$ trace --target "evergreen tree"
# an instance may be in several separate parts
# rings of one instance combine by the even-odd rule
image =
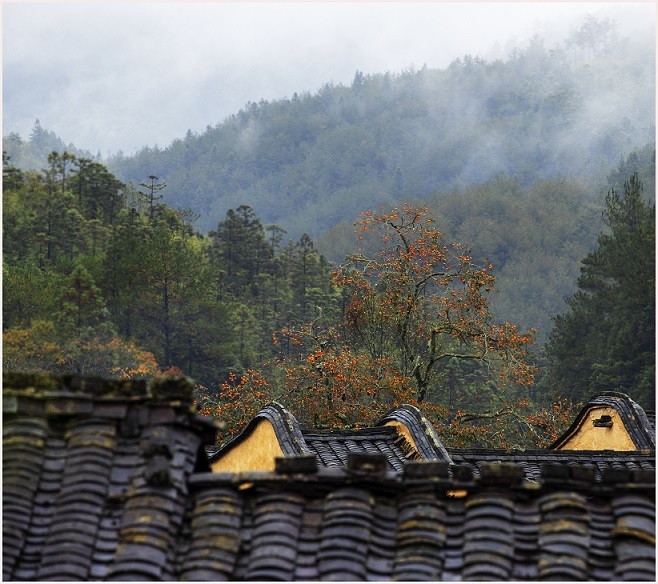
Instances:
[[[254,281],[258,273],[267,271],[268,265],[272,258],[274,244],[269,244],[266,238],[264,229],[260,220],[255,214],[252,208],[246,205],[241,205],[236,210],[230,209],[227,213],[225,219],[218,224],[216,231],[210,232],[209,236],[212,242],[212,255],[216,269],[222,276],[219,286],[219,298],[222,298],[224,292],[239,296],[251,290],[256,297],[258,292],[254,285]]]
[[[60,309],[57,315],[59,324],[66,330],[76,331],[78,336],[84,328],[95,328],[104,324],[107,320],[108,312],[100,289],[96,284],[88,270],[81,264],[77,264],[66,281],[60,301]]]
[[[607,194],[604,220],[610,231],[598,238],[598,248],[584,259],[577,291],[568,301],[570,311],[556,318],[547,348],[551,368],[543,383],[560,395],[584,400],[603,390],[618,390],[629,394],[646,408],[654,408],[655,399],[655,205],[649,205],[642,197],[643,185],[635,174],[625,183],[623,197],[612,188]]]
[[[157,194],[167,186],[165,182],[155,183],[160,179],[154,175],[149,175],[148,178],[151,183],[141,183],[138,185],[148,190],[146,193],[142,192],[142,194],[148,202],[149,208],[149,217],[153,220],[157,207],[155,201],[162,199],[164,194]]]
[[[185,355],[186,344],[184,340],[184,331],[194,320],[197,313],[196,301],[208,287],[201,279],[206,272],[203,263],[203,257],[196,239],[189,235],[185,226],[173,210],[165,208],[159,215],[154,224],[152,233],[142,249],[142,255],[137,269],[143,292],[138,310],[144,326],[144,342],[154,353],[165,368],[173,365],[180,366],[181,355]]]
[[[34,261],[24,261],[15,264],[4,260],[3,267],[3,330],[13,327],[30,327],[35,320],[48,320],[61,305],[62,288],[64,284],[64,277],[49,270],[40,269]]]
[[[3,192],[7,190],[16,190],[20,188],[24,181],[24,176],[22,171],[11,163],[10,158],[11,158],[3,149],[3,179],[2,177]]]
[[[78,158],[73,161],[77,168],[77,172],[70,178],[70,189],[77,195],[78,207],[85,218],[92,220],[100,220],[113,225],[119,211],[125,204],[121,192],[126,186],[115,178],[103,165],[88,158]]]
[[[146,284],[139,278],[140,266],[147,243],[151,235],[151,227],[145,213],[141,214],[131,207],[121,210],[113,228],[103,263],[103,272],[102,285],[111,315],[112,320],[122,336],[128,338],[133,337],[137,310],[139,306],[139,299],[144,292]]]
[[[338,294],[331,285],[331,267],[326,258],[317,251],[312,240],[308,234],[304,233],[297,242],[290,242],[284,251],[287,265],[287,276],[290,280],[293,306],[290,314],[295,322],[304,323],[317,318],[321,315],[325,319],[335,316],[335,305]]]

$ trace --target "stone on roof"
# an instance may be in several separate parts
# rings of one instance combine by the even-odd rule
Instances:
[[[404,461],[421,458],[418,452],[407,441],[404,436],[399,435],[394,427],[382,426],[384,427],[361,428],[357,430],[302,430],[308,449],[308,453],[317,455],[320,466],[347,466],[348,456],[353,453],[370,454],[380,454],[384,456],[388,467],[399,472],[403,471]]]
[[[525,479],[529,481],[540,481],[542,469],[550,467],[554,474],[579,472],[596,482],[603,481],[605,474],[625,474],[630,477],[635,473],[655,473],[655,451],[616,451],[606,450],[589,451],[567,450],[552,451],[546,450],[532,450],[470,449],[448,448],[449,452],[455,464],[469,468],[475,476],[479,476],[483,465],[495,463],[512,463],[517,465],[523,470]]]

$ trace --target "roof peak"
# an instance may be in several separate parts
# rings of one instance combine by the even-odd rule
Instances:
[[[434,427],[427,417],[423,414],[419,408],[411,404],[404,404],[393,409],[376,423],[378,426],[393,422],[401,423],[408,429],[416,448],[421,456],[426,459],[435,460],[444,460],[452,463],[451,458]]]
[[[549,449],[556,449],[562,447],[579,430],[589,412],[593,409],[603,407],[613,408],[617,413],[637,450],[655,450],[655,429],[645,411],[641,406],[625,393],[617,391],[606,390],[594,395],[581,410],[572,424],[559,438],[550,445]]]

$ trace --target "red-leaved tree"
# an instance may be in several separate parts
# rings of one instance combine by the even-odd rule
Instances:
[[[368,211],[363,214],[358,224],[360,239],[371,232],[379,235],[381,246],[378,252],[370,256],[360,253],[350,256],[347,263],[335,272],[335,284],[345,289],[348,298],[344,318],[346,330],[352,343],[364,349],[375,359],[385,355],[392,357],[401,371],[414,382],[418,403],[424,402],[433,383],[449,360],[476,361],[486,366],[499,387],[514,384],[521,386],[533,383],[535,368],[529,364],[527,350],[534,332],[522,333],[511,323],[497,324],[493,322],[488,296],[493,289],[495,280],[491,266],[477,266],[467,250],[457,243],[446,243],[425,208],[416,208],[405,204],[402,209],[379,213]]]

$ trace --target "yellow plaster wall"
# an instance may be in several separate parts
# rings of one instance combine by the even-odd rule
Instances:
[[[401,422],[392,420],[385,422],[384,426],[390,426],[394,427],[398,435],[403,435],[409,444],[412,445],[415,450],[418,451],[417,445],[413,439],[411,434],[407,426]]]
[[[275,467],[275,457],[282,457],[283,453],[280,447],[272,424],[267,420],[260,420],[249,436],[230,450],[224,453],[222,457],[211,463],[211,472],[229,472],[264,471],[273,471]]]
[[[637,449],[626,429],[616,410],[611,407],[597,407],[591,409],[587,412],[578,428],[556,449],[561,450],[604,450],[631,451]],[[610,415],[612,422],[612,427],[594,427],[593,421],[604,415]]]

